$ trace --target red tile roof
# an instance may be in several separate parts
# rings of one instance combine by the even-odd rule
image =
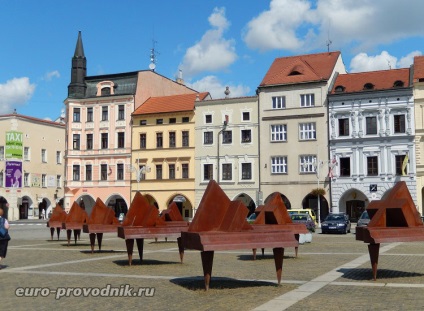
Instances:
[[[409,68],[403,68],[401,69],[397,69],[377,71],[344,74],[340,74],[337,78],[331,91],[332,94],[337,93],[347,93],[364,91],[364,86],[369,83],[373,85],[373,88],[367,90],[381,90],[392,89],[396,81],[403,81],[403,87],[409,87],[410,81],[410,73]],[[336,92],[335,89],[340,86],[344,87],[344,92]]]
[[[177,95],[156,97],[152,97],[148,99],[139,107],[134,111],[132,115],[152,114],[157,113],[164,113],[175,112],[190,111],[194,110],[194,106],[196,101],[197,96],[199,96],[199,100],[204,100],[209,94],[207,91],[202,93],[197,93]]]
[[[413,78],[414,82],[418,82],[420,78],[421,79],[424,79],[424,56],[418,56],[414,57],[414,74]]]
[[[333,71],[335,65],[340,55],[339,50],[334,52],[330,52],[313,54],[287,57],[276,58],[263,79],[260,86],[278,85],[285,84],[292,84],[306,82],[315,82],[329,79]]]

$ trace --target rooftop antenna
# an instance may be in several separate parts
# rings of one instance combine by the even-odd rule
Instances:
[[[391,65],[390,60],[387,60],[388,66],[390,71],[391,68]]]
[[[153,71],[155,71],[156,65],[156,58],[159,53],[155,50],[155,46],[157,42],[153,38],[152,40],[152,46],[150,56],[150,60],[149,69]]]
[[[328,38],[326,42],[328,54],[330,51],[330,46],[332,43],[332,41],[330,39],[330,21],[329,24],[327,36]]]

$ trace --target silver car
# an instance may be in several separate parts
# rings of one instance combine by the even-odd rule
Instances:
[[[361,227],[368,226],[369,221],[370,223],[370,218],[367,211],[364,211],[359,218],[357,222],[357,227]]]

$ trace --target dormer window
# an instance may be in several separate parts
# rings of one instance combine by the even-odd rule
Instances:
[[[394,82],[393,87],[402,87],[404,86],[404,82],[400,80],[398,80]]]
[[[371,83],[366,83],[363,88],[365,90],[370,90],[374,89],[374,85]]]
[[[335,91],[336,93],[340,93],[345,91],[345,87],[341,85],[335,87]]]
[[[115,86],[114,82],[110,81],[102,81],[96,85],[97,89],[97,93],[96,96],[105,96],[114,95],[114,90]]]
[[[289,76],[299,75],[303,74],[303,70],[304,71],[302,66],[298,65],[296,66],[294,66],[289,74]]]

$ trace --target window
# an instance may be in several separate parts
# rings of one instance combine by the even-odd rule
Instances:
[[[61,188],[61,175],[57,175],[56,178],[56,186],[57,188]]]
[[[343,177],[350,177],[350,158],[348,157],[344,158],[340,158],[340,176]]]
[[[205,116],[205,123],[209,124],[212,123],[212,115],[210,114],[206,115]]]
[[[272,97],[272,108],[275,109],[284,109],[285,107],[285,96],[275,96],[277,97]]]
[[[92,150],[93,148],[93,134],[87,134],[86,137],[87,143],[86,141],[87,145],[87,150]]]
[[[314,101],[314,94],[302,94],[301,96],[300,94],[301,107],[311,107],[315,106]]]
[[[162,148],[163,146],[163,135],[160,131],[160,133],[156,133],[156,147],[158,148]]]
[[[108,147],[108,133],[101,133],[101,148],[103,149],[107,149]]]
[[[140,135],[140,149],[145,149],[146,147],[146,135],[147,134],[143,133],[141,134]]]
[[[162,165],[156,165],[156,179],[160,180],[161,178],[162,180]]]
[[[287,141],[287,125],[271,125],[271,142],[283,141]]]
[[[73,181],[79,181],[80,179],[80,166],[78,165],[73,165]]]
[[[349,136],[349,119],[347,118],[342,118],[338,120],[339,132],[339,136]]]
[[[299,159],[300,159],[300,172],[303,173],[311,173],[316,171],[314,164],[316,163],[316,156],[314,155],[301,155]]]
[[[222,164],[222,180],[227,181],[233,180],[232,179],[232,164]]]
[[[76,150],[80,150],[80,134],[73,134],[73,149]]]
[[[250,121],[250,112],[242,112],[242,121]]]
[[[370,176],[377,176],[378,174],[378,157],[376,156],[369,156],[371,157],[367,157],[367,175]]]
[[[213,132],[211,131],[207,131],[209,132],[204,132],[204,145],[212,145],[213,143]]]
[[[163,119],[156,119],[156,124],[163,124]]]
[[[187,163],[183,163],[185,164],[182,164],[182,178],[184,179],[188,179],[189,177],[189,167]]]
[[[182,123],[188,123],[189,121],[189,117],[182,117]]]
[[[214,179],[213,178],[213,165],[211,164],[204,164],[203,167],[203,180],[205,181]]]
[[[276,157],[272,157],[271,160],[271,173],[274,174],[286,174],[287,172],[287,157],[285,156],[278,156]]]
[[[405,115],[394,115],[394,133],[405,133]]]
[[[0,160],[4,160],[4,146],[0,146]]]
[[[28,147],[24,147],[24,159],[25,161],[29,161],[30,159],[30,148]],[[4,154],[2,153],[1,152],[0,157]]]
[[[118,108],[118,120],[124,120],[125,118],[125,105],[119,105]]]
[[[223,135],[223,139],[222,143],[225,144],[231,144],[232,142],[232,131],[223,131],[222,134]]]
[[[73,122],[80,122],[80,108],[73,108]]]
[[[175,179],[175,164],[169,164],[169,179]]]
[[[102,181],[106,181],[107,179],[107,164],[101,164],[100,169],[100,178]]]
[[[41,159],[43,163],[47,163],[47,153],[46,149],[42,149],[41,152]]]
[[[366,134],[369,135],[373,135],[377,134],[377,119],[374,115],[374,117],[366,117]]]
[[[102,109],[102,121],[107,121],[108,119],[108,108],[107,106],[103,106]]]
[[[24,173],[24,187],[29,187],[30,183],[30,177],[29,173]],[[0,184],[2,181],[3,180],[0,180]],[[0,175],[1,178],[3,176],[1,175]]]
[[[175,148],[176,144],[176,133],[174,132],[169,132],[169,148]]]
[[[3,187],[4,185],[4,176],[3,172],[0,172],[0,187]]]
[[[147,120],[140,120],[139,125],[140,123],[140,127],[141,126],[147,125]]]
[[[241,130],[241,142],[244,143],[248,143],[252,141],[251,132],[251,130],[249,129],[247,130]]]
[[[122,163],[118,163],[120,164],[117,164],[117,180],[124,180],[124,165]]]
[[[41,181],[43,189],[44,188],[46,188],[47,187],[46,182],[46,174],[42,174]]]
[[[396,155],[395,158],[395,167],[396,175],[401,176],[407,175],[408,171],[407,172],[408,166],[408,157],[407,159],[406,155]]]
[[[145,180],[146,178],[146,165],[139,165],[139,173],[140,171],[139,176],[140,180]]]
[[[102,88],[101,89],[101,96],[107,96],[111,94],[111,88],[109,87],[104,87]]]
[[[125,133],[123,132],[119,132],[118,135],[118,148],[124,148],[125,146]]]
[[[86,170],[85,175],[85,180],[88,181],[92,181],[92,165],[87,165],[85,166]]]
[[[252,164],[250,163],[242,163],[241,166],[242,174],[241,179],[244,180],[251,180],[252,178]]]
[[[185,147],[189,147],[189,131],[182,131],[182,146]]]
[[[316,127],[315,123],[300,123],[299,126],[299,135],[300,140],[315,140],[316,138]]]
[[[176,118],[169,118],[169,124],[175,124],[176,122]]]
[[[57,164],[61,164],[62,160],[61,153],[61,151],[56,151],[56,162]]]
[[[87,110],[87,122],[93,122],[93,109],[92,107],[88,107]]]

